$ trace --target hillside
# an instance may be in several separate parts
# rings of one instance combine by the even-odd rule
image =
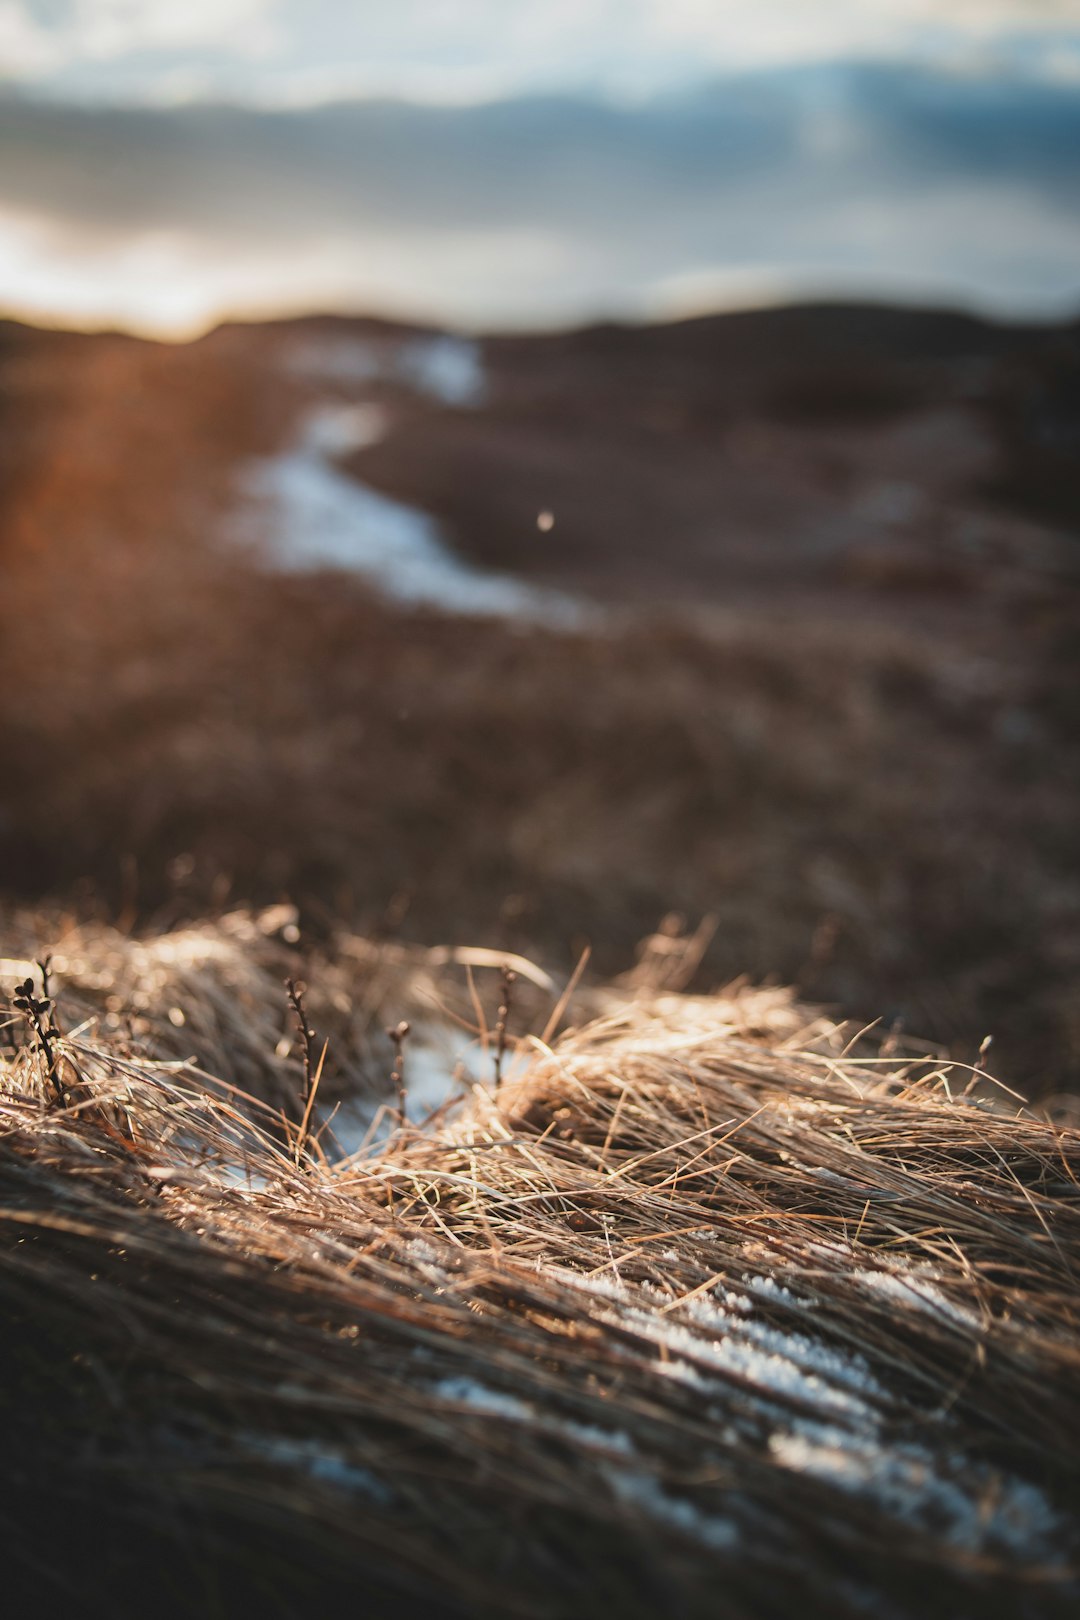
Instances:
[[[299,902],[308,930],[336,920],[426,943],[478,942],[532,951],[564,971],[590,943],[600,972],[621,972],[668,913],[714,928],[697,984],[775,975],[850,1016],[885,1019],[970,1055],[992,1033],[1001,1074],[1044,1096],[1074,1082],[1078,1067],[1076,591],[1076,328],[1005,328],[955,316],[837,306],[472,343],[383,323],[326,318],[221,329],[188,346],[4,327],[0,370],[5,780],[0,837],[8,892],[141,919],[183,917],[236,900]],[[371,573],[343,567],[361,535]],[[401,547],[409,568],[386,572]]]

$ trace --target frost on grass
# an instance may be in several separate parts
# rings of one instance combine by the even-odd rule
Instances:
[[[268,1464],[306,1474],[313,1482],[362,1497],[379,1507],[388,1507],[394,1502],[393,1492],[368,1469],[351,1462],[340,1449],[309,1440],[278,1437],[249,1436],[247,1444],[256,1458]]]
[[[739,1543],[738,1527],[730,1520],[706,1513],[685,1496],[673,1493],[648,1467],[648,1459],[641,1456],[626,1432],[576,1422],[462,1376],[441,1380],[433,1391],[439,1398],[485,1418],[537,1425],[544,1440],[562,1443],[572,1449],[579,1462],[592,1461],[617,1502],[635,1509],[657,1524],[691,1538],[714,1551],[729,1551]]]
[[[858,1269],[854,1275],[860,1287],[893,1303],[902,1310],[914,1310],[934,1315],[967,1330],[978,1329],[981,1321],[975,1313],[950,1300],[924,1269],[899,1272]]]
[[[466,1406],[482,1416],[494,1416],[518,1422],[530,1421],[535,1415],[533,1409],[526,1403],[516,1398],[491,1389],[469,1378],[459,1377],[442,1380],[436,1387],[435,1393],[442,1399],[456,1405]]]
[[[726,1432],[728,1440],[765,1435],[768,1455],[784,1469],[859,1498],[900,1528],[932,1535],[965,1552],[995,1551],[1052,1562],[1064,1527],[1039,1488],[964,1455],[958,1429],[942,1416],[932,1420],[933,1444],[900,1435],[895,1402],[862,1355],[762,1319],[754,1296],[792,1310],[806,1310],[796,1295],[769,1277],[745,1278],[746,1294],[722,1289],[689,1302],[676,1317],[657,1308],[662,1296],[648,1285],[632,1289],[616,1279],[586,1279],[587,1291],[602,1303],[590,1307],[598,1319],[632,1330],[661,1353],[655,1372],[698,1391],[713,1421],[732,1411],[742,1426]],[[680,1498],[670,1500],[652,1477],[633,1471],[609,1475],[622,1500],[648,1501],[671,1522],[690,1528],[697,1510]],[[884,1273],[865,1273],[885,1282],[869,1284],[908,1307],[943,1311],[970,1328],[976,1318],[958,1310],[924,1279],[910,1283]],[[711,1519],[709,1534],[723,1539],[733,1527]]]
[[[914,1443],[894,1440],[886,1442],[879,1431],[862,1434],[823,1424],[804,1422],[772,1434],[769,1451],[782,1466],[870,1502],[900,1526],[933,1533],[966,1552],[1002,1550],[1014,1555],[1051,1561],[1063,1527],[1041,1491],[1028,1482],[1004,1475],[957,1452],[944,1452]]]
[[[714,1551],[727,1552],[736,1548],[739,1542],[738,1527],[728,1519],[704,1513],[685,1497],[674,1495],[663,1487],[653,1475],[634,1469],[610,1468],[604,1471],[618,1500],[643,1512],[652,1520],[700,1542]]]
[[[406,1059],[408,1129],[397,1130],[393,1098],[365,1105],[370,1150],[343,1167],[328,1153],[297,1164],[244,1117],[176,1072],[84,1041],[75,1049],[86,1095],[77,1109],[52,1109],[33,1051],[0,1061],[12,1123],[11,1204],[21,1212],[51,1194],[36,1242],[15,1245],[11,1275],[16,1303],[32,1273],[53,1289],[67,1334],[71,1301],[84,1300],[79,1333],[98,1363],[126,1371],[131,1319],[156,1356],[181,1356],[131,1391],[162,1432],[184,1435],[184,1460],[225,1471],[220,1501],[294,1505],[297,1536],[315,1511],[339,1526],[337,1556],[386,1520],[410,1580],[439,1547],[472,1564],[436,1563],[466,1613],[491,1533],[490,1612],[502,1612],[505,1548],[526,1559],[514,1599],[572,1566],[590,1586],[567,1592],[562,1612],[598,1612],[614,1570],[628,1572],[614,1610],[652,1620],[634,1601],[653,1573],[674,1591],[673,1612],[705,1613],[729,1571],[750,1613],[783,1613],[805,1593],[814,1612],[913,1615],[891,1596],[931,1569],[938,1620],[973,1612],[988,1581],[1019,1591],[1027,1620],[1043,1620],[1042,1592],[1071,1590],[1076,1311],[1068,1253],[1076,1233],[1076,1146],[1035,1119],[985,1116],[913,1092],[869,1096],[817,1061],[755,1046],[721,1011],[668,997],[669,1045],[657,1020],[622,1015],[558,1044],[492,1090],[476,1082],[451,1110],[460,1035],[444,1044],[420,1018]],[[48,1223],[69,1206],[78,1232],[100,1230],[85,1287],[79,1250]],[[857,1190],[875,1179],[905,1195],[882,1211]],[[802,1175],[815,1158],[846,1170],[838,1183]],[[79,1437],[79,1457],[105,1455],[93,1430]],[[159,1411],[160,1389],[183,1391],[173,1410]],[[243,1167],[251,1186],[224,1179],[218,1167]],[[788,1106],[799,1085],[820,1109]],[[48,1308],[49,1287],[36,1287],[34,1310]],[[991,1146],[1013,1155],[999,1176]],[[189,1311],[193,1275],[208,1285]]]

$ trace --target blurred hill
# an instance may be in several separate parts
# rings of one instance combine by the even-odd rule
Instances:
[[[717,922],[700,978],[777,975],[850,1015],[880,1015],[971,1055],[987,1032],[1000,1040],[997,1071],[1042,1094],[1075,1080],[1080,1067],[1080,864],[1077,860],[1080,326],[1006,327],[952,314],[853,306],[822,306],[470,343],[394,324],[332,317],[222,328],[186,346],[0,325],[0,659],[5,687],[1,845],[4,891],[142,918],[178,916],[235,900],[296,899],[310,931],[332,916],[430,942],[469,940],[531,950],[561,968],[589,941],[604,972],[630,967],[636,943],[672,911]],[[580,621],[440,613],[437,602],[389,601],[363,572],[282,566],[262,537],[281,516],[251,500],[251,470],[277,467],[286,494],[364,491],[369,514],[419,514],[462,567],[547,588],[588,605]],[[319,411],[338,437],[304,440]]]
[[[114,335],[85,336],[2,325],[5,527],[34,531],[48,502],[50,530],[83,529],[88,521],[139,534],[189,531],[203,541],[241,458],[281,447],[305,402],[317,397],[377,399],[388,410],[388,430],[354,456],[351,469],[366,483],[435,514],[459,552],[480,562],[594,594],[601,600],[728,601],[734,592],[820,591],[817,612],[854,589],[862,606],[893,612],[910,593],[985,607],[988,596],[1029,597],[1055,578],[1075,578],[1080,499],[1074,463],[1080,440],[1080,326],[1004,326],[956,314],[866,306],[827,305],[750,312],[651,327],[599,326],[565,334],[489,339],[479,345],[484,385],[465,410],[380,369],[381,357],[420,335],[401,325],[333,317],[221,328],[193,345],[160,345]],[[551,531],[538,537],[535,520],[541,509],[556,517]]]
[[[599,327],[554,338],[505,339],[484,348],[493,383],[487,408],[412,423],[358,460],[365,478],[439,512],[462,547],[491,564],[505,560],[508,535],[520,539],[515,562],[542,577],[608,594],[724,601],[735,591],[857,591],[864,598],[886,592],[891,610],[905,591],[979,598],[999,590],[1038,589],[1038,580],[1076,571],[1076,555],[1060,529],[1080,522],[1074,458],[1080,438],[1080,326],[1051,329],[1001,327],[957,315],[826,305],[731,315],[651,328]],[[525,545],[534,511],[551,508],[558,522],[543,544]]]

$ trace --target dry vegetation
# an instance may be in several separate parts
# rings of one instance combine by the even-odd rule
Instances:
[[[237,458],[274,448],[298,401],[250,384],[237,331],[187,349],[1,332],[0,593],[0,925],[0,1386],[12,1471],[3,1508],[7,1591],[19,1613],[300,1616],[340,1602],[375,1616],[720,1617],[1065,1616],[1080,1600],[1078,1133],[1080,910],[1076,593],[1070,575],[967,560],[962,592],[910,597],[912,552],[878,579],[762,591],[669,616],[636,610],[561,632],[393,610],[349,577],[277,577],[211,542]],[[701,399],[660,427],[709,468],[713,373],[698,366]],[[981,1066],[988,1063],[1033,1102],[994,1088]]]
[[[1039,572],[1048,534],[1013,526],[1034,566],[971,554],[965,591],[843,582],[832,565],[811,582],[814,547],[801,531],[758,534],[753,591],[745,590],[723,480],[736,473],[766,500],[796,478],[784,499],[798,513],[804,475],[838,502],[876,441],[866,382],[901,391],[892,413],[935,406],[992,415],[996,389],[1033,417],[1023,443],[1067,442],[1068,419],[1052,412],[1076,347],[1071,329],[1036,335],[943,318],[838,309],[657,328],[488,345],[497,393],[479,414],[397,401],[420,438],[411,465],[420,478],[442,433],[496,434],[502,419],[556,423],[585,478],[590,412],[652,487],[634,498],[636,539],[610,519],[623,472],[593,481],[588,534],[560,521],[551,539],[599,565],[618,599],[646,551],[677,580],[692,563],[675,494],[692,484],[719,529],[701,554],[716,575],[695,616],[643,614],[567,635],[390,610],[348,578],[273,578],[214,548],[214,523],[240,460],[280,446],[309,386],[279,363],[293,328],[230,328],[188,347],[0,328],[0,451],[2,890],[26,899],[54,898],[83,915],[162,923],[246,903],[296,902],[306,934],[343,925],[421,944],[475,942],[527,951],[565,975],[589,942],[601,974],[627,970],[637,942],[672,911],[717,924],[695,985],[771,976],[844,1013],[952,1043],[969,1060],[990,1032],[999,1073],[1039,1098],[1075,1085],[1079,1073],[1080,875],[1075,827],[1080,788],[1076,581]],[[485,532],[502,534],[511,565],[534,566],[513,539],[544,494],[500,467],[460,494],[489,505]],[[948,500],[919,544],[951,556],[967,527],[1007,522],[960,488],[953,468]],[[877,474],[913,478],[931,450],[951,467],[950,433],[915,414],[906,460]],[[823,389],[856,355],[864,378],[835,420]],[[298,324],[331,344],[369,331],[364,322]],[[804,390],[792,426],[773,396],[796,383]],[[972,357],[983,354],[987,399],[971,401]],[[1046,478],[1064,501],[1069,469],[1055,462]],[[845,454],[852,464],[835,489],[825,474]],[[694,481],[681,474],[681,452],[698,457]],[[534,472],[555,477],[537,442]]]
[[[389,613],[349,581],[275,579],[159,559],[139,567],[108,556],[71,586],[64,568],[34,567],[0,603],[0,667],[9,701],[2,724],[5,805],[0,844],[10,890],[138,916],[188,916],[238,900],[299,902],[307,929],[335,920],[423,943],[473,942],[528,951],[565,973],[588,941],[604,973],[628,968],[635,944],[670,910],[718,921],[698,984],[770,974],[849,1013],[952,1042],[968,1058],[992,1032],[1001,1072],[1041,1096],[1074,1082],[1080,1049],[1073,992],[1080,963],[1075,826],[1078,766],[1069,621],[1016,632],[994,661],[908,635],[757,620],[702,628],[651,623],[593,635],[527,633],[504,625]]]
[[[302,1129],[280,1104],[303,1083],[277,970],[304,967],[313,1023],[338,1041],[336,1093],[376,1085],[372,1046],[334,1012],[336,979],[377,1017],[466,996],[459,971],[371,947],[299,963],[276,918],[235,916],[224,925],[141,942],[89,929],[58,935],[46,1048],[12,1007],[0,1102],[0,1260],[9,1474],[5,1581],[19,1612],[213,1614],[301,1615],[345,1599],[372,1615],[778,1615],[1065,1615],[1076,1602],[1080,1305],[1075,1273],[1080,1137],[1013,1108],[965,1098],[976,1075],[864,1042],[775,991],[692,997],[615,987],[585,997],[601,1019],[547,1044],[537,1037],[551,1008],[535,988],[514,1008],[504,1083],[493,1089],[490,1041],[469,1048],[473,1084],[463,1099],[343,1160],[323,1111]],[[217,1079],[173,1056],[187,1032],[193,1049],[238,1057]],[[490,1030],[499,994],[491,972],[476,978],[477,1005]],[[23,947],[43,939],[42,920],[12,923]],[[41,973],[29,968],[24,1002],[43,1004]]]

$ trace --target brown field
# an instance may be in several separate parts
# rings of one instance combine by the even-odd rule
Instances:
[[[240,460],[283,444],[314,386],[279,363],[287,341],[389,330],[358,322],[227,329],[189,347],[5,328],[3,372],[2,816],[0,842],[6,892],[141,924],[288,898],[312,936],[336,923],[405,940],[525,949],[565,973],[588,943],[600,974],[630,968],[638,942],[670,914],[716,926],[695,984],[772,977],[853,1017],[895,1023],[968,1056],[992,1033],[997,1071],[1041,1098],[1074,1084],[1080,1071],[1077,620],[1067,465],[1022,414],[1062,395],[1075,340],[1069,330],[1034,335],[943,318],[781,313],[762,329],[750,317],[674,328],[488,343],[491,399],[464,413],[381,388],[395,431],[357,461],[364,478],[436,511],[465,554],[623,606],[615,620],[571,632],[392,608],[348,576],[278,576],[219,544],[220,517]],[[915,518],[871,521],[868,496],[902,477],[919,483]],[[543,503],[561,514],[542,544],[533,517]],[[1034,513],[1033,482],[1060,515]]]

